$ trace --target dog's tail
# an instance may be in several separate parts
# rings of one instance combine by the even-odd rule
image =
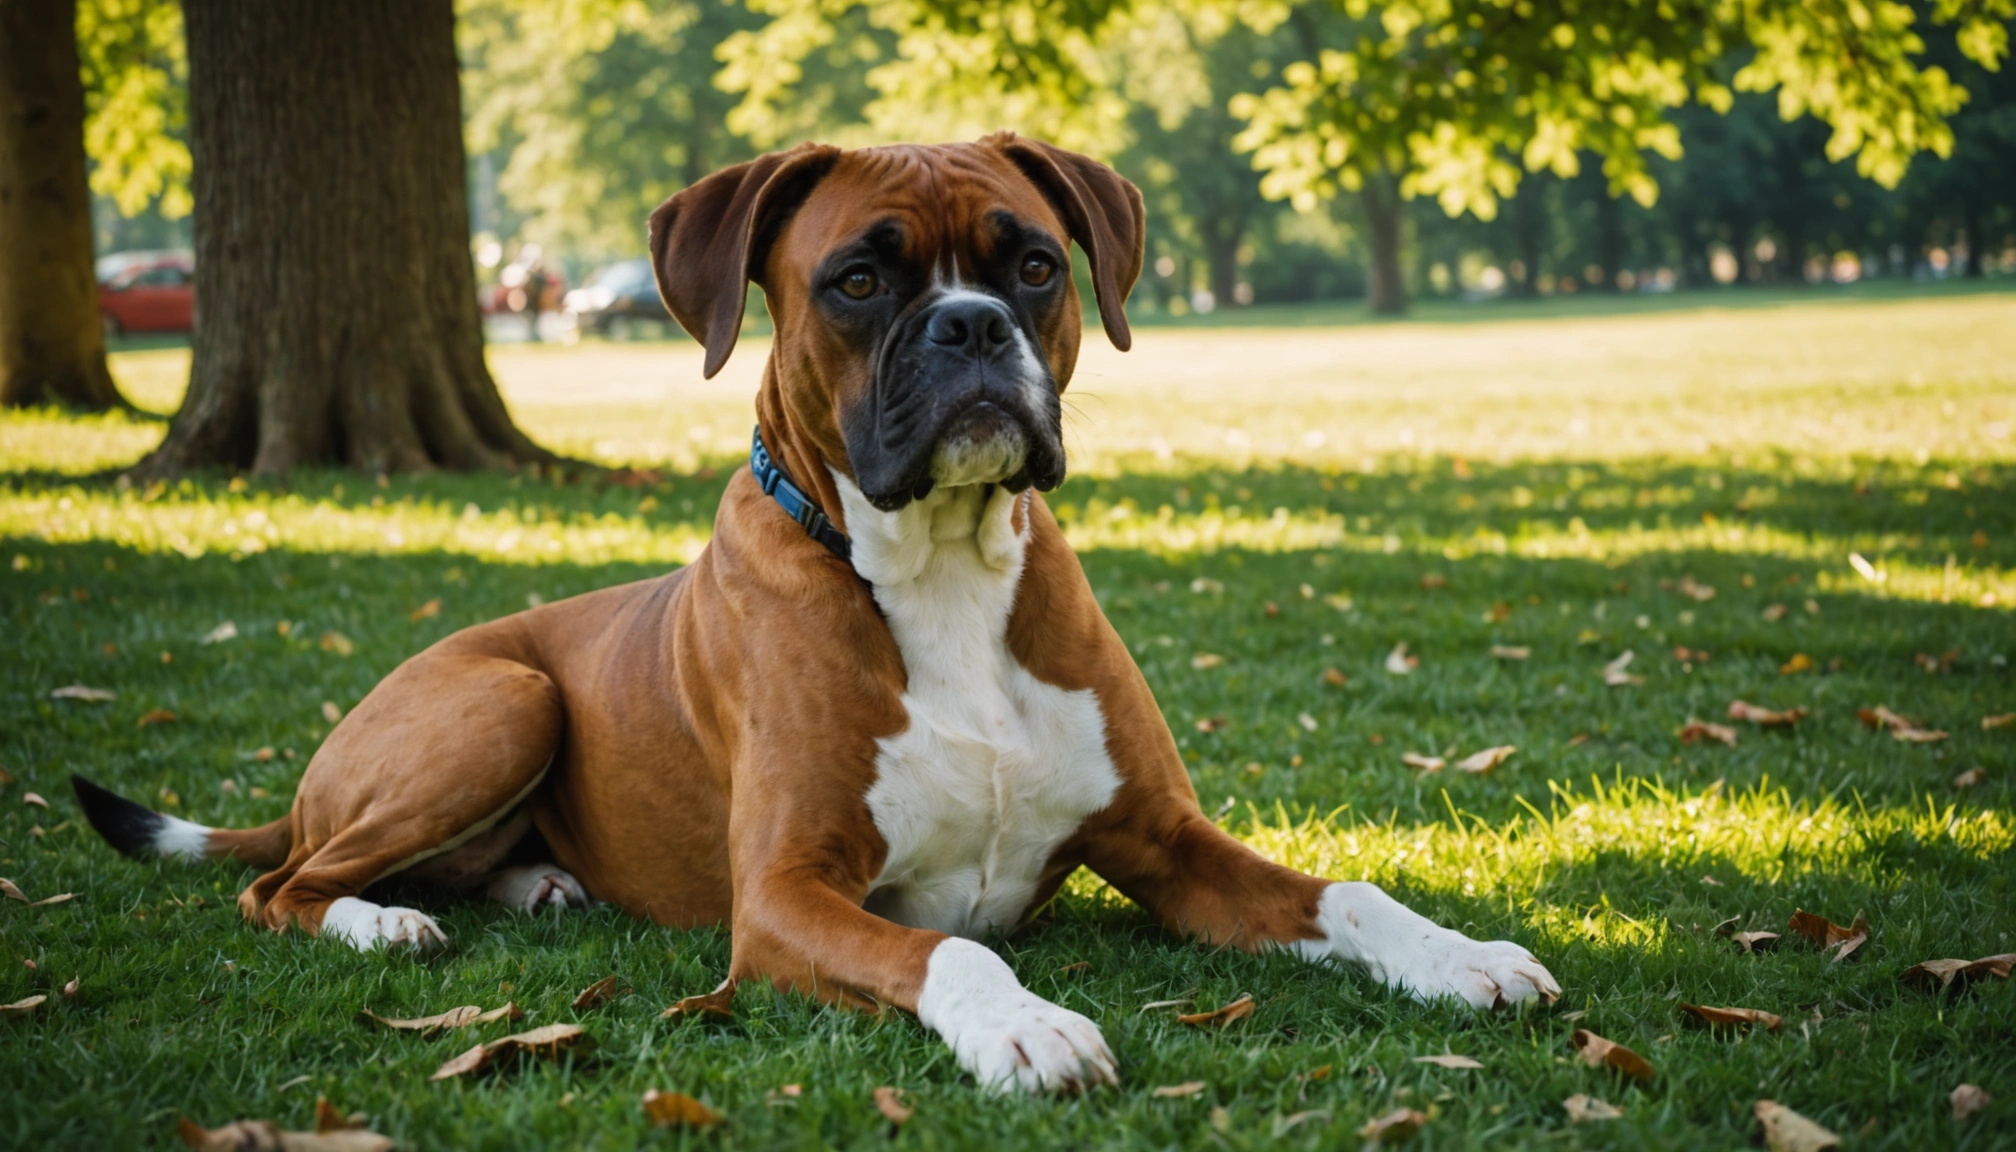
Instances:
[[[253,829],[214,829],[154,811],[107,790],[78,774],[70,778],[78,801],[91,826],[118,852],[135,859],[172,858],[190,861],[233,859],[257,867],[275,868],[286,860],[292,849],[291,820],[286,817]]]

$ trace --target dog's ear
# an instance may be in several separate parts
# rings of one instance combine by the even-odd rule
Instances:
[[[1145,215],[1143,198],[1138,188],[1111,168],[1088,157],[1007,133],[992,138],[998,147],[1044,193],[1065,220],[1072,240],[1087,253],[1097,302],[1105,330],[1114,346],[1124,352],[1131,346],[1131,332],[1123,306],[1140,273],[1144,259]]]
[[[673,195],[652,213],[649,223],[649,248],[660,294],[670,313],[705,349],[704,375],[711,379],[726,362],[739,335],[749,279],[761,270],[761,261],[779,229],[841,154],[839,148],[807,144],[722,170]]]

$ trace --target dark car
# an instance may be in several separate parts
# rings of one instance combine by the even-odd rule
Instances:
[[[107,336],[148,332],[189,332],[193,326],[195,276],[193,256],[185,251],[122,252],[101,258],[96,265],[102,319]]]
[[[581,287],[566,294],[565,307],[574,315],[579,331],[618,340],[630,339],[647,331],[662,335],[672,321],[660,298],[649,260],[640,258],[604,266],[592,274]]]

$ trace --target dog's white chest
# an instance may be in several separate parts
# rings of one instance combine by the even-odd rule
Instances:
[[[1065,691],[1029,676],[1009,652],[1004,635],[1023,566],[1023,537],[1012,528],[1016,497],[995,490],[990,500],[975,488],[943,490],[896,513],[877,512],[840,477],[856,568],[870,580],[906,663],[908,728],[879,742],[876,779],[866,799],[889,853],[867,901],[867,908],[898,923],[972,937],[1013,926],[1027,910],[1046,861],[1088,816],[1109,804],[1119,780],[1105,749],[1105,722],[1091,691]]]

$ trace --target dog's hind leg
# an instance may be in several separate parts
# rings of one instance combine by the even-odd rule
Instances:
[[[382,907],[361,897],[370,884],[469,847],[502,839],[494,834],[523,820],[522,809],[543,780],[559,746],[563,717],[558,690],[544,674],[513,660],[436,648],[416,657],[393,672],[340,723],[308,767],[295,801],[296,841],[286,862],[248,888],[239,900],[245,915],[279,931],[296,924],[313,935],[332,934],[365,951],[383,944],[425,947],[446,941],[433,919],[411,909]]]

